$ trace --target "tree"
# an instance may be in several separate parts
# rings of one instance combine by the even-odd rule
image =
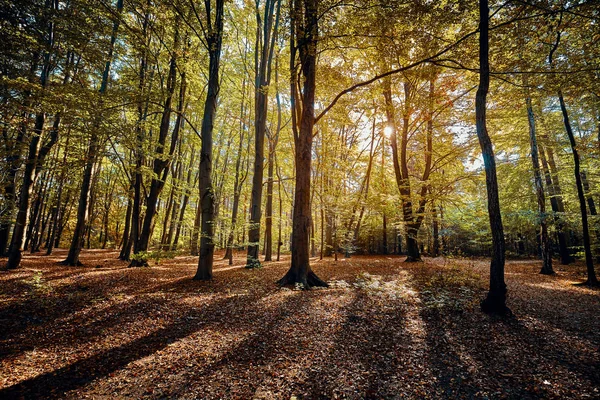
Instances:
[[[261,20],[259,5],[260,1],[256,1],[256,13],[257,23],[255,57],[255,152],[252,186],[252,194],[250,206],[250,224],[248,232],[249,241],[246,268],[255,268],[260,266],[259,256],[260,236],[260,227],[262,211],[263,174],[264,166],[264,142],[265,138],[268,106],[268,95],[271,78],[273,55],[276,42],[281,4],[281,0],[265,0],[264,9],[264,16]]]
[[[77,213],[77,221],[67,258],[62,263],[66,265],[73,266],[80,265],[79,255],[83,245],[84,235],[89,214],[89,200],[93,177],[96,172],[99,154],[101,150],[102,141],[99,135],[99,128],[102,118],[102,112],[98,112],[93,125],[91,129],[85,165],[79,198]],[[103,71],[99,93],[100,110],[102,110],[102,97],[107,91],[112,60],[120,22],[120,16],[123,9],[123,0],[118,0],[116,5],[117,15],[114,21],[110,42],[107,54],[107,59]]]
[[[201,235],[198,268],[193,280],[212,280],[212,274],[214,247],[214,193],[212,181],[213,133],[220,84],[219,79],[219,70],[223,31],[224,0],[215,0],[214,13],[212,9],[212,1],[205,2],[206,22],[206,29],[203,33],[205,42],[209,55],[209,71],[207,92],[204,107],[204,116],[202,121],[201,134],[202,143],[200,153],[199,183],[200,187],[200,205],[202,212]]]
[[[310,200],[313,129],[315,123],[314,102],[315,98],[317,49],[318,37],[318,10],[319,0],[293,0],[291,12],[290,61],[291,76],[290,81],[291,89],[292,125],[294,134],[296,183],[294,202],[291,266],[287,273],[277,282],[281,285],[294,284],[301,284],[305,288],[316,286],[328,287],[327,283],[320,279],[312,270],[309,263],[309,235],[311,216],[309,204]],[[301,98],[299,92],[300,73],[304,82]],[[297,67],[297,57],[299,57],[300,67]]]
[[[511,313],[506,304],[506,297],[507,289],[504,280],[505,246],[504,236],[498,191],[498,185],[495,159],[491,140],[486,127],[486,113],[487,105],[486,101],[490,82],[489,49],[489,9],[487,0],[479,0],[479,84],[476,96],[476,125],[477,135],[482,152],[485,169],[488,212],[492,238],[492,258],[490,266],[490,285],[487,297],[481,302],[481,308],[483,312],[504,315]]]

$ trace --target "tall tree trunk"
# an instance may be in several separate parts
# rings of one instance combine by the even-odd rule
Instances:
[[[553,154],[548,147],[548,158],[547,157],[543,147],[539,147],[539,154],[545,178],[546,184],[550,198],[551,207],[554,215],[554,222],[556,226],[556,235],[557,235],[561,264],[566,265],[572,261],[569,253],[562,214],[564,212],[562,200],[562,194],[557,175],[553,175],[549,165],[548,159],[551,157],[553,158]]]
[[[401,146],[399,153],[398,147],[397,130],[394,107],[392,102],[391,77],[386,77],[383,83],[383,94],[385,99],[387,124],[391,130],[390,143],[392,150],[392,157],[396,181],[401,196],[402,204],[402,213],[405,226],[405,237],[407,244],[407,255],[406,262],[415,262],[421,260],[417,241],[418,229],[413,222],[413,208],[411,198],[410,180],[408,175],[407,152],[408,129],[410,109],[409,102],[411,87],[407,81],[404,85],[405,97],[405,110],[403,116],[403,124]]]
[[[170,248],[171,251],[177,250],[179,240],[187,206],[188,205],[191,192],[190,188],[192,183],[192,170],[195,160],[195,150],[192,146],[190,161],[186,178],[186,184],[183,198],[178,221],[177,222],[176,230],[174,238]]]
[[[560,90],[558,94],[564,124],[569,140],[572,151],[574,163],[574,171],[578,196],[580,208],[583,234],[583,240],[587,273],[587,281],[583,283],[590,286],[598,286],[599,283],[595,273],[591,248],[586,203],[585,195],[580,170],[580,161],[578,152],[573,131],[572,130],[563,96]]]
[[[98,131],[102,116],[100,110],[92,127],[86,159],[78,203],[77,220],[67,258],[61,264],[72,266],[80,265],[79,256],[83,245],[84,235],[89,211],[89,199],[91,190],[92,180],[94,174],[101,145]],[[103,72],[101,85],[99,90],[100,102],[107,89],[110,71],[121,15],[123,8],[123,0],[117,0],[116,10],[117,14],[113,27],[108,52],[107,59]]]
[[[9,167],[3,194],[6,207],[0,209],[0,256],[6,256],[8,251],[9,237],[16,200],[16,177],[21,165],[23,148],[25,144],[25,135],[27,127],[25,122],[23,122],[23,127],[19,129],[14,144],[9,145],[9,139],[4,135],[3,139],[5,140],[7,148],[7,153],[6,162]]]
[[[268,168],[267,189],[267,194],[265,214],[265,256],[264,261],[272,261],[272,229],[273,207],[274,170],[274,154],[275,150],[272,141],[269,140]]]
[[[505,249],[503,226],[501,218],[496,167],[492,143],[486,127],[487,96],[489,88],[490,75],[489,62],[489,15],[488,0],[480,0],[479,5],[479,59],[480,63],[479,80],[479,85],[476,96],[476,130],[483,157],[486,175],[486,182],[488,209],[492,242],[492,258],[490,266],[490,285],[487,297],[481,303],[481,308],[483,312],[503,315],[510,314],[510,310],[506,307],[506,297],[507,289],[504,279]]]
[[[593,197],[590,193],[590,187],[589,183],[587,179],[587,175],[585,171],[581,171],[581,176],[584,189],[585,192],[588,193],[586,197],[590,215],[596,218],[597,214],[597,210]],[[596,237],[597,246],[600,246],[600,231],[598,228],[598,223],[596,220],[596,224],[592,223],[594,232]],[[596,248],[596,262],[600,264],[600,248]]]
[[[43,166],[45,158],[52,148],[58,139],[58,129],[52,129],[49,137],[46,143],[39,148],[42,137],[46,115],[43,111],[37,113],[32,134],[29,140],[29,146],[25,166],[19,199],[18,210],[13,230],[6,269],[14,269],[18,267],[22,258],[23,244],[27,221],[29,214],[30,199],[35,181],[37,175]],[[52,19],[47,24],[48,32],[47,49],[44,55],[44,60],[40,76],[40,84],[42,91],[42,97],[50,75],[51,65],[51,54],[53,50],[55,42],[55,25]],[[49,2],[50,9],[49,11],[53,13],[57,3],[53,2]],[[32,72],[35,71],[37,63],[33,62]],[[25,131],[23,131],[23,138],[25,138]],[[64,74],[68,78],[68,72]],[[23,129],[28,128],[24,124]]]
[[[248,234],[249,241],[246,268],[253,268],[260,267],[259,254],[262,196],[264,161],[264,144],[268,106],[268,92],[271,79],[272,62],[279,21],[280,7],[281,0],[266,0],[264,7],[264,17],[261,22],[260,12],[258,6],[260,1],[256,1],[257,34],[255,60],[256,77],[255,108],[255,153],[250,208],[250,222]]]
[[[148,251],[156,215],[158,211],[157,206],[158,199],[164,187],[170,169],[171,159],[177,148],[182,122],[186,91],[185,70],[181,73],[181,78],[176,122],[172,132],[169,148],[165,151],[166,143],[169,130],[172,111],[172,101],[177,79],[178,69],[178,57],[180,37],[178,28],[179,18],[175,17],[174,48],[171,56],[166,88],[166,98],[163,107],[158,138],[155,151],[156,155],[153,162],[153,176],[146,200],[146,211],[138,241],[135,247],[136,253]],[[144,259],[132,260],[130,266],[140,266],[148,264]]]
[[[433,240],[432,253],[432,257],[438,257],[440,254],[440,250],[439,227],[439,218],[438,209],[432,200],[432,213],[433,215],[432,220]]]
[[[120,253],[118,258],[125,261],[129,261],[131,246],[132,245],[130,236],[133,206],[133,202],[131,190],[130,191],[128,198],[127,206],[126,211],[125,224],[122,239],[122,244]]]
[[[202,142],[201,146],[199,179],[200,187],[200,205],[202,212],[201,232],[198,268],[193,280],[208,280],[212,279],[213,258],[214,250],[214,193],[212,181],[212,156],[214,120],[217,106],[217,100],[219,92],[219,69],[223,30],[223,18],[224,0],[216,0],[216,5],[213,29],[208,32],[206,38],[209,51],[209,75],[207,93],[201,130],[201,136]],[[210,2],[207,2],[207,19],[211,21]]]
[[[547,218],[545,206],[545,194],[541,174],[538,153],[535,118],[530,96],[527,93],[526,102],[529,128],[531,153],[534,178],[540,223],[540,239],[541,245],[542,267],[540,273],[548,275],[553,274],[551,251],[546,218]]]
[[[291,25],[291,55],[290,59],[292,92],[292,118],[294,134],[296,183],[295,190],[293,220],[291,265],[284,277],[279,280],[279,285],[294,284],[301,284],[305,289],[314,286],[321,286],[328,287],[327,283],[323,281],[311,270],[309,262],[309,232],[311,215],[309,204],[310,200],[313,129],[315,122],[314,108],[317,49],[318,35],[318,8],[319,0],[293,0],[293,5]],[[299,113],[297,78],[296,57],[296,45],[299,56],[304,83],[302,101],[301,113]]]

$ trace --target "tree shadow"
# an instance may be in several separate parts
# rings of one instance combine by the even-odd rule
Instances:
[[[304,391],[303,399],[338,397],[345,398],[390,398],[398,396],[402,380],[410,373],[403,366],[409,364],[410,351],[413,347],[413,342],[406,328],[407,316],[403,305],[394,301],[384,302],[360,289],[351,289],[354,297],[348,306],[344,308],[344,319],[338,328],[332,341],[333,345],[328,348],[325,356],[325,361],[320,361],[317,367],[311,370],[299,389]]]
[[[257,297],[250,299],[246,296],[235,296],[221,299],[209,304],[203,309],[188,308],[176,321],[147,335],[129,342],[95,354],[53,371],[31,378],[12,386],[0,390],[0,398],[42,397],[47,398],[62,398],[66,392],[80,388],[92,382],[97,379],[105,377],[132,362],[152,354],[185,337],[210,326],[224,322],[225,315],[218,312],[224,308],[242,308],[246,302],[256,301]],[[232,329],[240,328],[233,324]]]

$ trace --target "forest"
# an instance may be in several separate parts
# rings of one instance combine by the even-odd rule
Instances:
[[[600,31],[600,3],[595,0],[203,0],[0,0],[0,398],[237,398],[241,399],[386,398],[600,398],[600,286],[594,266],[600,263]]]

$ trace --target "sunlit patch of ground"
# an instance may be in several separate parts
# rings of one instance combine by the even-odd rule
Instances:
[[[0,398],[238,398],[242,399],[385,398],[600,398],[600,292],[572,284],[583,280],[585,268],[580,264],[556,267],[556,276],[539,275],[539,261],[508,261],[506,272],[510,304],[516,318],[504,320],[479,313],[478,306],[485,293],[489,260],[429,258],[423,263],[402,263],[403,257],[391,256],[312,260],[314,271],[332,286],[328,289],[305,291],[276,287],[275,282],[288,268],[289,256],[256,270],[244,270],[245,253],[236,253],[232,267],[217,254],[212,282],[192,282],[198,258],[182,256],[150,263],[150,268],[127,268],[114,251],[95,250],[82,252],[83,267],[66,267],[55,264],[67,255],[60,249],[52,257],[26,255],[21,270],[0,273]]]

